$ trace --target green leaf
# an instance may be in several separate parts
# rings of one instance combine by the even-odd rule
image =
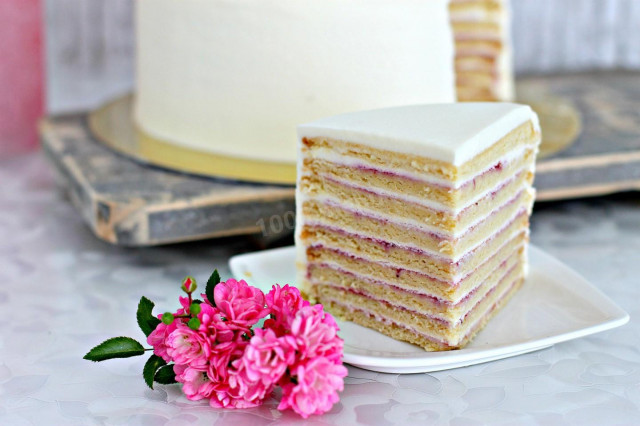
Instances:
[[[160,322],[160,320],[152,315],[152,310],[155,305],[152,301],[143,296],[140,300],[137,311],[136,316],[138,324],[140,328],[146,336],[149,336],[155,329]]]
[[[209,302],[215,307],[214,294],[214,289],[217,284],[221,281],[219,273],[216,268],[213,272],[207,282],[206,287],[205,294]]]
[[[145,364],[143,370],[143,377],[145,381],[149,388],[153,389],[153,384],[156,373],[160,368],[166,365],[166,362],[160,357],[154,354],[148,360]]]
[[[102,361],[115,358],[124,358],[143,355],[145,351],[142,345],[134,339],[127,337],[120,336],[109,339],[92,348],[83,358],[84,359],[96,362]]]
[[[154,379],[154,381],[161,384],[170,384],[177,383],[175,377],[175,373],[173,369],[173,365],[166,365],[157,370]]]

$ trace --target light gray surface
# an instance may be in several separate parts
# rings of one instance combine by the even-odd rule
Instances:
[[[129,249],[111,246],[96,239],[70,204],[55,191],[52,174],[39,154],[0,162],[0,365],[0,424],[166,425],[197,424],[271,424],[278,420],[290,425],[301,420],[291,413],[280,414],[271,400],[261,408],[236,412],[215,411],[203,403],[186,401],[176,386],[160,386],[154,391],[147,390],[140,375],[144,360],[135,358],[92,364],[81,359],[86,350],[107,337],[120,334],[141,338],[133,317],[138,299],[143,294],[156,301],[160,310],[175,306],[180,279],[188,273],[204,278],[214,265],[228,278],[227,260],[230,255],[256,249],[246,239],[228,239],[147,249]],[[490,423],[523,424],[640,424],[640,285],[640,197],[623,197],[540,205],[533,214],[532,241],[584,275],[632,315],[630,323],[620,329],[562,344],[535,353],[476,366],[430,374],[388,375],[350,368],[341,401],[330,414],[314,419],[317,424],[428,424],[476,425]]]
[[[46,30],[47,104],[49,113],[78,111],[96,107],[106,100],[130,91],[134,85],[134,59],[135,49],[133,23],[133,0],[46,0]],[[511,0],[513,12],[513,32],[515,68],[520,73],[571,71],[617,67],[640,69],[640,0]]]

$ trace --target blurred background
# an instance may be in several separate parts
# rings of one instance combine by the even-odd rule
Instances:
[[[0,68],[0,156],[34,149],[38,145],[35,125],[37,118],[45,113],[74,112],[96,107],[106,100],[130,91],[134,84],[134,59],[133,2],[129,0],[0,0]],[[633,31],[640,21],[640,0],[512,0],[512,15],[515,68],[520,75],[617,68],[640,69],[640,31]]]
[[[186,402],[177,388],[149,390],[139,376],[143,363],[128,360],[98,368],[80,359],[91,345],[117,333],[134,336],[138,332],[132,315],[142,294],[157,302],[157,310],[173,306],[177,286],[186,274],[205,279],[216,266],[224,278],[230,277],[229,259],[236,255],[293,243],[294,189],[286,186],[235,182],[177,173],[132,160],[99,142],[92,132],[87,112],[134,89],[135,39],[132,0],[0,0],[0,313],[0,425],[135,424],[276,424],[275,405],[266,405],[261,412],[221,412]],[[393,377],[354,369],[340,408],[322,423],[354,424],[344,418],[405,424],[409,421],[464,424],[640,424],[640,288],[640,193],[640,0],[511,0],[515,67],[522,101],[525,92],[543,96],[540,110],[545,145],[552,142],[563,148],[536,163],[537,202],[531,220],[531,243],[580,273],[630,314],[631,322],[622,328],[494,363],[420,376]],[[563,317],[548,308],[549,317],[534,316],[534,323],[552,324]],[[581,320],[592,316],[569,306],[568,312]],[[127,113],[111,124],[131,123]],[[562,292],[560,299],[569,301],[571,293]],[[41,117],[41,142],[36,125]]]

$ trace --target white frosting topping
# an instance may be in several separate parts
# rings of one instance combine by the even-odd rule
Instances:
[[[359,110],[420,103],[454,102],[455,98],[454,47],[447,0],[404,0],[401,5],[395,0],[138,0],[136,18],[138,50],[137,63],[137,93],[135,113],[136,122],[146,133],[172,143],[199,150],[237,157],[292,163],[296,160],[296,125],[325,116]]]
[[[529,106],[507,103],[457,103],[453,104],[416,105],[356,112],[333,116],[298,126],[298,138],[322,137],[362,144],[370,147],[426,157],[457,165],[465,163],[492,145],[520,125],[528,121],[532,121],[536,131],[540,130],[537,116]]]

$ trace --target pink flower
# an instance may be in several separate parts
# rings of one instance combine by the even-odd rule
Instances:
[[[212,346],[219,342],[231,341],[234,337],[234,333],[222,320],[222,316],[219,309],[207,303],[203,303],[200,305],[201,311],[197,316],[201,324],[198,330],[207,334]]]
[[[161,323],[157,325],[155,330],[147,337],[147,343],[154,348],[154,354],[162,358],[166,362],[171,362],[171,357],[167,353],[167,347],[165,343],[167,336],[176,329],[177,325],[177,321],[175,321],[171,324],[167,325],[161,322]]]
[[[179,296],[179,301],[182,308],[178,309],[174,314],[175,315],[181,315],[185,314],[188,310],[190,306],[190,305],[188,297]]]
[[[313,414],[322,414],[330,410],[335,403],[339,401],[338,391],[342,391],[344,386],[343,378],[347,375],[347,370],[343,365],[334,363],[324,357],[312,358],[305,364],[298,365],[291,373],[297,382],[286,383],[283,387],[283,394],[278,409],[282,410],[291,408],[305,419]]]
[[[341,363],[344,342],[337,335],[338,327],[333,317],[324,311],[321,305],[312,306],[302,298],[298,289],[287,285],[282,287],[276,284],[266,296],[259,289],[249,286],[246,282],[231,279],[217,285],[214,290],[215,305],[206,300],[200,304],[200,311],[197,316],[201,324],[196,331],[188,327],[189,297],[180,297],[180,307],[172,324],[160,323],[147,339],[156,354],[168,362],[175,362],[174,371],[186,397],[191,400],[208,399],[211,407],[232,409],[258,407],[277,385],[283,386],[283,395],[278,409],[290,408],[304,417],[329,411],[338,398],[347,370]],[[269,314],[262,328],[251,329],[257,322]],[[188,280],[183,283],[187,290],[195,290],[193,281]]]
[[[167,353],[166,338],[177,328],[178,324],[184,323],[186,319],[178,318],[168,325],[161,323],[156,326],[156,329],[148,336],[147,341],[154,349],[154,354],[161,357],[167,362],[171,362],[171,358]],[[184,297],[180,297],[179,300],[182,307],[175,312],[173,316],[184,315],[189,306],[188,298]],[[157,318],[162,319],[162,314],[158,314]]]
[[[218,386],[211,396],[209,402],[211,407],[217,408],[236,409],[243,409],[257,407],[263,403],[263,399],[248,399],[240,393],[240,388],[238,387],[232,388],[227,382],[223,385]]]
[[[204,333],[209,339],[212,348],[218,344],[238,341],[244,347],[248,342],[252,334],[251,328],[240,325],[226,319],[217,307],[214,307],[207,303],[201,303],[201,311],[198,315],[201,324],[199,328],[199,332]]]
[[[295,338],[298,351],[302,354],[301,359],[306,358],[312,358],[320,356],[327,357],[331,362],[339,363],[341,359],[343,351],[343,341],[337,335],[338,327],[334,319],[330,314],[323,311],[323,306],[318,304],[313,306],[306,306],[300,309],[294,318],[291,324],[291,334]]]
[[[218,344],[212,348],[207,369],[207,374],[212,381],[219,382],[223,382],[228,379],[232,363],[241,357],[248,342],[244,341],[232,341]]]
[[[265,386],[260,381],[254,382],[248,380],[242,371],[226,368],[225,370],[228,375],[226,379],[215,384],[214,390],[210,397],[210,406],[217,408],[239,409],[255,407],[261,405],[267,393],[270,393],[273,389],[273,385],[269,386]]]
[[[203,370],[207,367],[211,353],[210,344],[206,334],[196,331],[181,323],[179,323],[175,330],[168,335],[165,341],[167,355],[177,364],[183,364]]]
[[[265,306],[265,298],[263,293],[258,289],[247,284],[244,280],[238,281],[230,279],[225,282],[218,283],[214,290],[214,297],[215,303],[224,318],[242,327],[251,327],[262,318],[270,312]]]
[[[239,370],[232,370],[232,371],[229,377],[229,384],[231,389],[236,393],[241,396],[244,401],[251,404],[260,405],[268,393],[271,393],[276,383],[265,383],[260,380],[253,380],[246,375],[247,371],[242,364]]]
[[[287,328],[295,315],[302,307],[309,306],[309,302],[302,299],[299,291],[297,288],[289,286],[288,284],[281,288],[277,283],[266,296],[266,302],[271,311],[272,318],[274,318],[275,322],[282,325]]]
[[[277,383],[282,377],[289,365],[292,365],[295,360],[296,354],[296,348],[295,339],[291,336],[277,337],[273,330],[267,329],[256,329],[255,334],[251,339],[249,344],[246,348],[243,355],[234,365],[239,371],[242,371],[248,382],[254,382],[258,381],[267,386]]]
[[[177,381],[183,384],[182,389],[186,397],[190,400],[202,400],[200,399],[210,398],[214,390],[214,385],[208,377],[206,372],[180,364],[176,364],[174,367],[174,371],[176,374],[176,381]]]

